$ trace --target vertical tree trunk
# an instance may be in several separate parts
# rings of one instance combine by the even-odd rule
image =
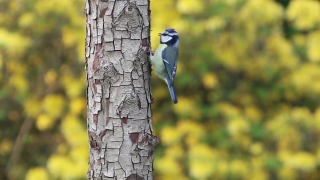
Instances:
[[[152,179],[152,167],[154,147],[158,141],[157,137],[152,135],[151,112],[150,73],[150,66],[149,59],[145,52],[148,47],[150,28],[150,19],[149,0],[136,0],[133,2],[121,0],[86,0],[86,60],[87,82],[87,114],[88,132],[90,144],[90,159],[88,173],[88,179],[136,179],[140,180],[147,179]]]

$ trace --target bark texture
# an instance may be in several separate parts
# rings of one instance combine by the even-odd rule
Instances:
[[[151,103],[152,99],[150,91],[150,67],[149,58],[146,54],[146,50],[149,46],[150,20],[149,0],[137,0],[133,1],[125,0],[86,0],[85,8],[86,18],[86,60],[87,82],[87,116],[88,132],[90,144],[90,159],[88,173],[88,179],[105,179],[152,180],[152,167],[154,147],[158,141],[157,137],[152,135],[151,114]]]

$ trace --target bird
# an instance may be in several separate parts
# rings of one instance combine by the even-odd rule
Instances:
[[[177,97],[174,88],[174,79],[176,74],[177,66],[179,51],[179,37],[177,32],[172,28],[167,28],[161,33],[159,33],[160,39],[160,43],[154,54],[153,55],[151,50],[150,53],[150,59],[151,63],[154,68],[155,74],[160,78],[165,81],[168,87],[171,98],[174,103],[174,104],[178,103]]]

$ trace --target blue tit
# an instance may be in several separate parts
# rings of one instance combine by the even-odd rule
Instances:
[[[168,28],[161,33],[159,34],[160,38],[160,44],[156,51],[155,51],[154,55],[150,54],[150,57],[151,63],[157,76],[165,81],[168,87],[171,98],[175,104],[176,103],[178,102],[177,97],[175,93],[174,86],[174,79],[176,74],[178,57],[179,43],[179,38],[178,34],[174,29],[170,28]]]

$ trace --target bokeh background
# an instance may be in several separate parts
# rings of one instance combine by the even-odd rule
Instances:
[[[175,85],[179,102],[176,106],[171,102],[166,85],[153,74],[152,81],[152,90],[155,101],[153,105],[153,125],[155,135],[159,136],[161,142],[156,148],[154,166],[154,179],[159,180],[189,179],[200,180],[210,179],[219,180],[316,180],[320,178],[320,0],[151,0],[152,20],[152,43],[154,50],[159,43],[158,33],[169,27],[175,28],[180,36],[180,55]],[[0,179],[50,180],[55,179],[86,179],[88,159],[88,144],[86,128],[86,114],[84,52],[85,29],[84,0],[0,0]]]

